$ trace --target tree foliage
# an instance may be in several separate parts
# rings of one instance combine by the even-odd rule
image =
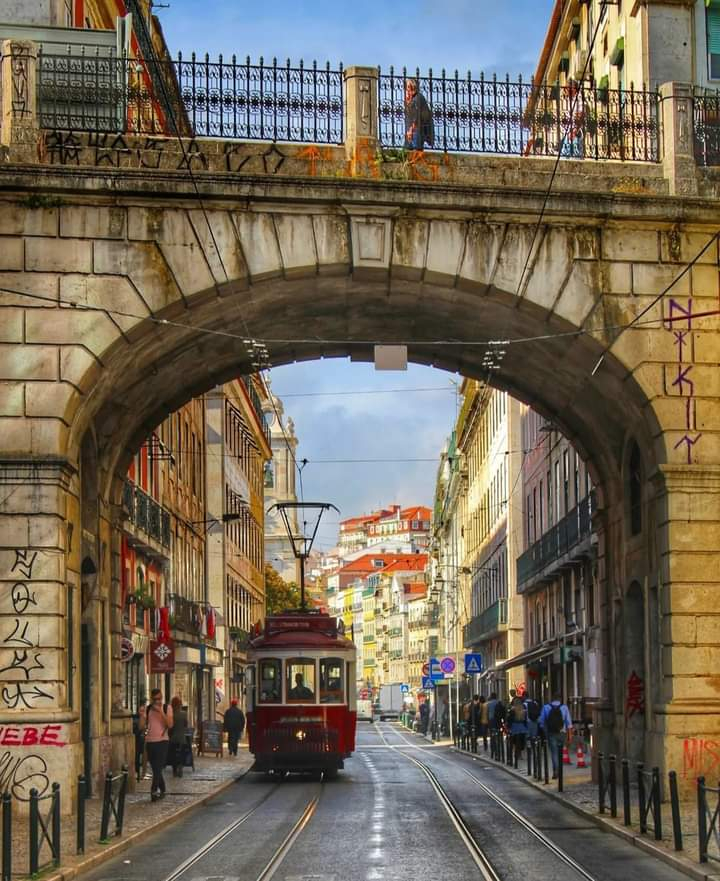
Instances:
[[[276,614],[285,610],[300,608],[300,593],[299,588],[295,582],[286,582],[270,564],[266,562],[265,569],[265,586],[267,614]]]

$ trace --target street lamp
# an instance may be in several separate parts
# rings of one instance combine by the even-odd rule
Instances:
[[[220,518],[212,517],[197,521],[188,521],[188,525],[193,526],[207,525],[208,529],[214,524],[219,524],[217,525],[239,521],[244,515],[244,510],[239,512],[226,513],[222,514]]]

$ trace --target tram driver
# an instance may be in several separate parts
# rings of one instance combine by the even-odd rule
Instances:
[[[302,673],[299,672],[295,674],[295,686],[290,690],[289,697],[294,700],[312,700],[314,696],[313,691],[304,684],[304,678]]]

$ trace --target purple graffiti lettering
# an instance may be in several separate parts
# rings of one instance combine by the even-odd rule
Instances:
[[[696,406],[694,398],[688,398],[686,401],[686,427],[688,431],[696,429]]]
[[[692,464],[692,449],[702,436],[702,433],[698,433],[693,439],[689,434],[685,434],[674,446],[674,449],[678,449],[681,445],[685,444],[687,451],[687,464]]]
[[[687,317],[687,330],[691,330],[693,318],[692,313],[692,305],[693,301],[691,297],[687,302],[687,308],[683,307],[679,302],[673,299],[669,301],[668,329],[672,329],[674,324],[678,317],[678,315]]]
[[[686,396],[684,390],[684,386],[687,385],[689,389],[687,396],[693,397],[694,393],[694,382],[688,378],[693,369],[693,365],[688,365],[683,368],[681,364],[677,366],[678,373],[676,379],[672,381],[672,386],[678,386],[679,390],[681,396]]]
[[[685,340],[688,334],[688,331],[673,331],[673,336],[675,337],[676,343],[678,350],[678,361],[681,362],[683,361],[683,357],[685,344]]]

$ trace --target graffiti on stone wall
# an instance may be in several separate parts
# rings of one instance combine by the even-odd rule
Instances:
[[[703,776],[717,777],[720,772],[720,741],[709,740],[697,738],[688,738],[683,741],[683,775],[685,779]]]
[[[44,683],[38,684],[39,673],[45,670],[40,647],[37,642],[38,637],[33,627],[37,619],[26,617],[28,610],[37,606],[36,594],[31,588],[33,575],[38,556],[38,552],[20,548],[14,550],[14,557],[9,574],[11,579],[18,578],[9,588],[9,596],[12,613],[5,619],[11,622],[2,638],[1,647],[12,652],[12,659],[0,669],[4,684],[0,692],[0,700],[10,710],[33,709],[55,699]]]
[[[0,791],[8,792],[15,798],[21,801],[29,801],[31,789],[36,789],[39,796],[43,796],[50,786],[47,763],[42,756],[36,754],[24,755],[19,757],[14,755],[9,750],[0,755]]]
[[[626,685],[625,713],[626,719],[630,719],[637,714],[642,715],[645,711],[645,684],[641,677],[633,670],[628,678]]]
[[[676,361],[670,369],[670,386],[669,393],[681,397],[684,402],[684,434],[674,445],[675,450],[680,449],[686,458],[687,464],[693,464],[693,450],[702,437],[702,432],[697,432],[696,417],[696,383],[693,376],[695,355],[694,351],[692,298],[687,299],[687,305],[683,306],[678,300],[671,298],[668,302],[668,313],[664,321],[665,328],[673,336],[673,343],[676,353]]]
[[[12,96],[11,100],[13,116],[17,118],[28,117],[30,113],[29,63],[29,59],[25,51],[13,45],[11,66],[12,72]]]

